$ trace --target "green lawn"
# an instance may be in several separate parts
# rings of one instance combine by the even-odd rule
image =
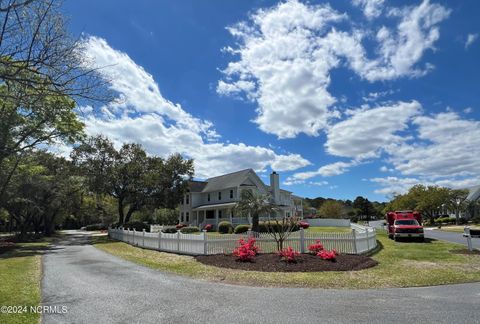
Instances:
[[[452,225],[448,226],[442,226],[439,230],[443,231],[452,232],[463,233],[464,231],[464,225]],[[473,225],[469,227],[471,228],[474,229],[480,229],[480,225]]]
[[[435,285],[480,281],[480,256],[455,254],[449,251],[464,248],[463,246],[442,241],[434,241],[422,243],[395,242],[387,238],[385,233],[377,233],[380,250],[372,257],[380,263],[376,267],[359,271],[345,272],[285,273],[267,273],[219,268],[205,265],[198,262],[192,257],[154,251],[134,247],[125,243],[110,241],[106,238],[103,242],[97,241],[95,245],[99,249],[128,260],[159,270],[177,274],[211,281],[264,286],[287,286],[360,289],[366,288],[403,287]]]
[[[36,306],[40,305],[41,301],[40,280],[41,282],[41,255],[48,245],[48,241],[28,243],[18,243],[15,249],[0,254],[0,305],[9,306]],[[38,323],[40,320],[40,314],[27,312],[22,314],[0,314],[0,323]]]

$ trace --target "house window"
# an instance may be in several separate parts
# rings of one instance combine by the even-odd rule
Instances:
[[[189,212],[186,212],[186,222],[189,222]]]
[[[187,193],[186,198],[186,204],[189,205],[189,196]]]
[[[218,200],[221,200],[221,192],[218,192]]]
[[[233,199],[233,190],[230,190],[230,199]]]
[[[180,221],[181,222],[185,221],[184,220],[184,214],[182,211]]]
[[[218,212],[218,217],[221,218],[222,218],[222,212],[220,209]]]
[[[210,197],[210,193],[208,193],[207,198],[207,199],[209,203],[211,198]]]

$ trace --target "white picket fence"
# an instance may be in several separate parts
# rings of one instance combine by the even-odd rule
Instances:
[[[248,238],[249,235],[255,236],[256,240],[261,252],[266,253],[276,252],[277,248],[275,240],[267,233],[258,233],[255,235],[251,232],[243,234],[220,234],[203,232],[199,234],[183,234],[179,232],[174,234],[158,232],[159,233],[139,232],[134,230],[114,229],[109,229],[108,233],[111,238],[117,240],[148,249],[192,255],[230,254],[238,244],[240,238]],[[376,229],[352,224],[352,231],[343,233],[338,232],[327,232],[323,233],[300,229],[300,231],[291,233],[285,242],[283,247],[292,246],[296,251],[303,252],[308,252],[308,246],[315,243],[318,239],[322,243],[325,249],[336,249],[338,252],[348,254],[361,254],[372,250],[377,247],[376,234]]]

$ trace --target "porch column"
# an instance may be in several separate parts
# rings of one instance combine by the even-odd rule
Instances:
[[[220,210],[216,209],[215,210],[215,225],[218,226],[219,219],[219,215],[218,211]]]
[[[196,216],[196,226],[199,226],[199,211],[197,211],[195,212]]]
[[[229,214],[230,223],[233,224],[233,220],[232,217],[233,219],[232,213],[233,215],[233,209],[230,209],[228,210]]]

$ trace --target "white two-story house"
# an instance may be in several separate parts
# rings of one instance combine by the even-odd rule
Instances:
[[[230,221],[232,225],[247,224],[251,222],[249,215],[236,215],[234,209],[235,205],[240,199],[242,190],[248,189],[260,194],[270,194],[279,211],[276,216],[278,217],[303,216],[302,198],[294,195],[290,191],[284,190],[279,187],[280,182],[278,173],[272,172],[270,176],[270,185],[265,185],[252,168],[211,178],[204,181],[189,181],[188,189],[180,205],[179,223],[202,227],[207,224],[211,224],[215,226],[222,221]],[[270,215],[264,215],[265,218]]]

